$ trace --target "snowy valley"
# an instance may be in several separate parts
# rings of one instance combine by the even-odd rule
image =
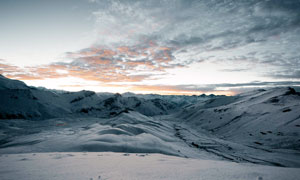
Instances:
[[[146,95],[127,93],[122,94],[96,93],[91,91],[67,92],[31,87],[20,81],[8,79],[0,75],[0,179],[296,179],[300,177],[300,93],[290,87],[281,87],[266,89],[259,89],[234,96],[219,96],[211,95],[189,96]]]

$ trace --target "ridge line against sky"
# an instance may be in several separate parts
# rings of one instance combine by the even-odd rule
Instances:
[[[9,78],[23,80],[29,85],[74,91],[85,89],[101,92],[124,92],[170,94],[196,94],[209,93],[232,95],[253,88],[281,86],[300,86],[300,0],[295,0],[241,0],[237,1],[229,0],[213,0],[209,1],[201,0],[161,0],[141,1],[127,0],[119,1],[97,0],[69,0],[59,1],[17,0],[13,1],[3,0],[0,4],[0,73]]]

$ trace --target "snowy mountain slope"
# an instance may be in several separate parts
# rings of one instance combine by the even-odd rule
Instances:
[[[0,74],[0,90],[7,89],[27,89],[29,88],[24,82],[16,80],[12,80],[5,77]]]
[[[257,147],[239,143],[229,140],[224,139],[215,135],[211,134],[207,131],[203,129],[191,127],[191,126],[184,123],[180,123],[179,120],[176,122],[174,122],[174,128],[176,131],[175,136],[181,139],[185,143],[192,148],[200,152],[204,151],[210,154],[218,157],[224,160],[236,162],[245,162],[257,164],[263,164],[277,166],[296,167],[300,166],[299,161],[300,163],[299,151],[295,150],[287,149],[273,149],[269,147]],[[174,120],[175,118],[171,119]]]
[[[128,111],[111,118],[58,118],[39,121],[21,120],[4,120],[0,121],[0,154],[13,153],[48,152],[99,152],[107,151],[114,152],[141,153],[158,153],[186,157],[194,157],[208,159],[223,159],[207,152],[202,152],[189,146],[179,138],[174,136],[175,132],[173,124],[167,121],[161,121],[158,119],[146,116],[134,111]]]
[[[69,114],[68,109],[66,109],[64,105],[58,96],[50,92],[41,92],[38,90],[30,88],[31,89],[18,89],[0,90],[1,95],[0,112],[0,118],[3,119],[45,119],[55,117],[61,114]],[[56,101],[61,103],[52,103]]]
[[[201,102],[212,98],[219,97],[223,97],[223,96],[207,95],[203,94],[198,96],[196,95],[189,96],[185,95],[167,95],[149,94],[136,94],[127,92],[127,93],[122,94],[122,96],[127,97],[134,97],[146,99],[159,99],[174,103],[182,107],[192,104],[196,103],[197,102]]]
[[[260,90],[245,94],[242,94],[236,97],[217,98],[212,101],[211,100],[185,108],[178,116],[187,123],[197,126],[212,132],[212,134],[222,136],[223,138],[233,140],[237,142],[249,142],[249,139],[253,140],[253,145],[260,145],[260,143],[276,148],[291,148],[299,150],[300,145],[298,136],[300,132],[300,95],[291,88],[277,88],[264,91]]]
[[[231,158],[237,155],[251,161],[255,158],[271,162],[278,165],[294,164],[300,161],[299,157],[300,143],[299,135],[300,133],[300,98],[299,94],[291,88],[275,88],[267,90],[258,90],[242,94],[235,97],[230,97],[218,98],[199,103],[192,106],[187,107],[175,116],[177,121],[182,124],[188,126],[187,129],[193,129],[199,131],[204,130],[204,133],[214,136],[218,139],[218,142],[229,145],[229,150],[218,148],[209,148],[209,150],[227,152],[226,154],[231,156]],[[245,147],[239,147],[234,144],[237,144]],[[239,152],[248,152],[243,155]],[[201,141],[197,145],[201,146]],[[255,150],[258,151],[256,156]]]
[[[294,167],[300,167],[300,161],[297,151],[290,151],[283,150],[279,152],[267,149],[260,149],[222,139],[208,133],[204,130],[191,128],[178,120],[174,121],[173,115],[163,116],[149,117],[133,111],[129,111],[110,118],[57,118],[40,121],[18,120],[4,120],[0,121],[0,154],[13,153],[55,152],[101,152],[105,151],[131,153],[158,153],[183,157],[231,161],[238,162],[249,162],[259,164]]]

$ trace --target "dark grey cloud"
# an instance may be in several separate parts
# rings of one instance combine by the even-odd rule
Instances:
[[[255,68],[258,66],[263,66],[268,67],[263,70],[259,69],[251,69],[263,78],[267,73],[269,77],[276,78],[278,73],[287,72],[299,67],[300,47],[300,4],[300,0],[275,0],[271,1],[267,0],[251,0],[243,1],[227,0],[229,1],[219,0],[208,1],[204,0],[173,0],[167,1],[163,0],[141,1],[126,0],[124,1],[97,1],[103,6],[98,11],[94,13],[98,21],[99,33],[107,35],[103,29],[112,29],[109,34],[109,40],[100,38],[99,43],[105,43],[120,44],[124,43],[129,44],[137,44],[143,39],[151,40],[162,46],[174,47],[168,54],[177,64],[188,65],[195,62],[212,61],[225,61],[233,62],[238,60],[255,64],[251,68]],[[243,69],[250,69],[248,67],[242,68],[238,66],[237,71]]]
[[[276,78],[283,79],[300,79],[300,69],[296,70],[287,71],[279,72],[275,73],[277,74],[272,74],[271,76]]]
[[[208,93],[219,93],[230,92],[234,94],[236,94],[248,91],[255,89],[259,88],[257,87],[263,88],[284,87],[288,86],[299,87],[300,85],[300,81],[283,81],[279,82],[273,81],[275,82],[261,82],[239,83],[231,83],[215,84],[193,85],[195,84],[185,85],[165,85],[161,84],[151,85],[144,85],[132,84],[133,89],[136,89],[144,91],[149,91],[153,90],[157,91],[174,92],[178,92],[191,94]],[[228,89],[226,90],[221,90],[223,89]]]
[[[242,83],[230,83],[216,84],[211,86],[218,87],[243,87],[256,86],[254,87],[263,86],[268,86],[272,87],[281,86],[290,86],[288,85],[298,86],[300,85],[300,81],[275,81],[271,82],[258,82]]]
[[[217,88],[237,88],[262,87],[269,87],[288,86],[300,86],[300,81],[276,81],[272,82],[259,82],[241,83],[225,83],[217,84],[199,85],[180,85],[176,86],[177,88],[181,90],[200,91],[215,91],[219,89]]]

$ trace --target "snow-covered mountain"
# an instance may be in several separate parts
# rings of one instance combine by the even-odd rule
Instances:
[[[298,150],[300,150],[300,141],[299,137],[300,129],[300,93],[289,87],[285,87],[281,88],[275,88],[266,90],[261,89],[231,97],[225,97],[217,98],[195,104],[185,108],[178,114],[178,118],[183,119],[185,123],[195,127],[207,130],[213,134],[223,138],[224,139],[240,143],[246,143],[252,146],[262,147],[267,146],[274,148],[288,148]]]
[[[175,103],[180,106],[183,107],[188,105],[193,104],[200,101],[204,101],[212,98],[219,97],[224,97],[221,95],[222,96],[216,95],[212,95],[214,94],[208,95],[203,94],[201,95],[194,95],[190,96],[182,95],[168,95],[150,94],[139,94],[129,93],[125,93],[121,95],[127,97],[134,97],[146,99],[160,99]]]
[[[2,154],[19,154],[30,159],[25,153],[44,153],[65,152],[79,152],[122,152],[126,156],[130,156],[126,153],[144,153],[140,155],[145,157],[149,153],[156,153],[200,160],[197,164],[203,165],[203,159],[215,162],[223,161],[289,167],[300,167],[300,141],[299,137],[300,129],[300,94],[293,88],[285,87],[266,89],[260,89],[235,96],[178,96],[146,95],[127,93],[123,94],[97,93],[91,91],[69,92],[59,91],[30,87],[20,81],[11,80],[0,75],[0,160]],[[119,155],[109,155],[113,157],[117,156],[120,160]],[[255,169],[256,173],[263,173]],[[58,155],[66,157],[63,153]],[[164,155],[158,156],[166,159]],[[1,159],[8,161],[7,157]],[[15,165],[20,164],[16,160]]]
[[[45,119],[61,117],[111,117],[126,111],[134,110],[148,116],[162,115],[177,111],[181,107],[192,102],[203,100],[207,100],[210,97],[205,97],[201,96],[197,97],[185,96],[180,96],[180,98],[176,98],[173,96],[148,95],[131,96],[127,94],[122,95],[120,94],[96,93],[91,91],[69,92],[63,92],[32,87],[27,86],[26,84],[20,81],[8,79],[3,76],[0,76],[0,91],[1,95],[0,112],[0,119]]]
[[[16,80],[9,79],[0,74],[0,90],[13,89],[27,89],[28,87],[24,82]]]

